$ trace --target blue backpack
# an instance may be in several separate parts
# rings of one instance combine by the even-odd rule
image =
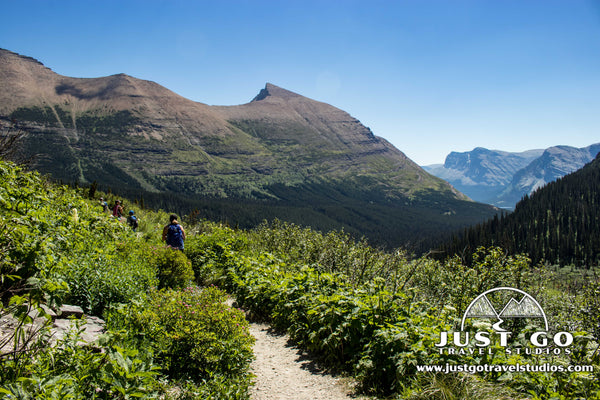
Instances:
[[[183,249],[184,246],[182,230],[179,224],[175,225],[171,223],[168,228],[166,240],[166,244],[174,248],[178,248]]]
[[[128,222],[130,226],[134,229],[137,229],[139,225],[136,217],[132,215],[131,214],[128,218]]]

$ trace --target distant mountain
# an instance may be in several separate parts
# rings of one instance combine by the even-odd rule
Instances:
[[[509,207],[513,204],[515,204],[526,194],[530,194],[537,189],[544,185],[579,169],[595,158],[600,151],[600,143],[583,148],[578,148],[567,146],[557,146],[546,149],[541,156],[532,161],[529,165],[515,173],[510,183],[497,198],[494,204],[501,207]]]
[[[542,154],[544,150],[532,150],[520,153],[513,153],[495,150],[490,150],[480,147],[468,152],[452,152],[447,156],[444,164],[422,167],[427,171],[449,182],[460,191],[476,201],[493,203],[496,197],[502,193],[511,181],[515,173],[526,166]]]
[[[500,246],[512,254],[527,253],[534,264],[544,261],[553,264],[566,265],[573,264],[590,267],[600,263],[600,153],[595,159],[580,169],[534,191],[530,196],[526,195],[516,205],[514,212],[507,215],[496,216],[485,223],[472,227],[456,236],[441,249],[443,254],[450,255],[459,252],[467,257],[479,246]]]
[[[425,237],[482,220],[496,212],[494,208],[472,202],[446,182],[427,173],[384,139],[376,136],[358,120],[341,110],[268,83],[250,103],[236,106],[211,106],[186,99],[153,82],[141,80],[124,74],[98,78],[74,78],[58,75],[37,61],[5,50],[0,51],[0,118],[6,125],[12,121],[29,134],[25,150],[38,156],[36,168],[66,182],[97,183],[127,195],[144,198],[145,203],[187,213],[199,209],[200,215],[246,226],[277,217],[321,229],[342,228],[358,235],[366,235],[376,241],[394,245],[421,240]]]
[[[540,187],[580,168],[595,157],[600,150],[600,144],[595,144],[581,149],[567,146],[557,146],[543,150],[539,149],[516,153],[493,150],[478,147],[471,151],[461,153],[453,152],[448,155],[444,164],[427,166],[423,167],[427,171],[447,181],[474,200],[495,205],[495,206],[512,209],[519,199]]]

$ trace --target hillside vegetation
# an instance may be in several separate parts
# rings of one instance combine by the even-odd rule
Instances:
[[[136,234],[123,222],[102,213],[99,202],[86,199],[89,192],[52,184],[37,174],[28,172],[11,163],[0,162],[0,294],[2,298],[0,351],[0,399],[50,399],[211,398],[245,398],[249,382],[248,367],[252,355],[248,324],[242,312],[225,305],[226,293],[216,288],[198,289],[193,283],[193,269],[183,253],[163,248],[159,240],[166,214],[138,211],[138,216],[144,224]],[[54,307],[63,303],[79,305],[89,314],[103,316],[107,321],[108,332],[96,344],[77,345],[79,333],[77,329],[52,346],[50,317],[43,305]]]
[[[157,398],[174,399],[244,399],[248,394],[252,339],[244,312],[225,303],[228,292],[250,317],[268,320],[274,328],[284,331],[327,366],[355,377],[362,392],[378,396],[418,399],[600,398],[600,366],[595,351],[600,338],[598,327],[598,284],[590,284],[572,293],[560,286],[551,285],[552,275],[535,270],[525,256],[508,256],[499,248],[477,249],[472,267],[465,266],[457,256],[442,263],[427,257],[412,259],[403,251],[385,252],[355,241],[343,232],[324,233],[283,222],[266,223],[252,230],[239,230],[200,220],[183,220],[188,234],[185,253],[162,247],[159,237],[168,215],[133,207],[142,224],[136,233],[123,223],[102,213],[94,190],[60,187],[11,163],[0,162],[0,231],[2,291],[2,333],[7,336],[8,320],[20,321],[13,337],[1,342],[0,397],[8,399],[48,399],[52,398],[97,399]],[[569,330],[575,338],[570,354],[486,353],[441,354],[434,345],[440,340],[440,333],[455,330],[469,302],[488,288],[507,285],[529,292],[541,303],[548,316],[552,333]],[[76,345],[77,331],[53,347],[47,339],[48,326],[38,327],[36,336],[30,331],[32,310],[44,315],[42,304],[53,306],[62,303],[75,304],[107,320],[107,333],[97,344]],[[419,365],[461,365],[594,365],[595,372],[481,372],[477,374],[418,372]],[[515,324],[509,345],[532,350],[526,335],[537,327]],[[468,328],[493,332],[489,323]],[[503,348],[494,334],[490,347],[497,350]]]

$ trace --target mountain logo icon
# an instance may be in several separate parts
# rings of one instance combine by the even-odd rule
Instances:
[[[545,331],[548,331],[548,324],[546,315],[539,303],[530,295],[522,290],[510,287],[498,287],[489,290],[481,294],[474,299],[467,308],[463,316],[461,323],[461,331],[464,331],[465,324],[468,319],[477,319],[484,318],[499,320],[492,325],[495,331],[504,331],[500,326],[504,320],[512,318],[527,318],[543,320]]]

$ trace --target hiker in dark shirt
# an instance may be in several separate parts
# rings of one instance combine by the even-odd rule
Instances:
[[[163,230],[162,239],[164,241],[166,241],[167,246],[177,250],[183,250],[184,248],[185,232],[182,226],[178,223],[176,215],[170,215],[170,224],[166,225]]]

